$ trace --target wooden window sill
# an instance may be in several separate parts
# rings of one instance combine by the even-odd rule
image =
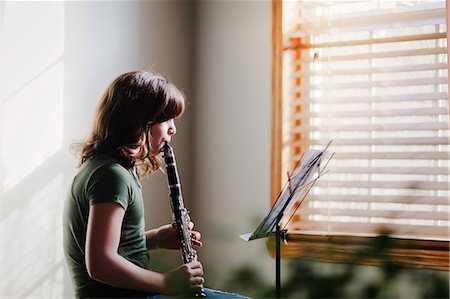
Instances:
[[[308,259],[322,262],[339,263],[346,263],[366,265],[382,265],[389,262],[408,267],[449,271],[449,241],[417,240],[390,237],[386,235],[360,236],[313,234],[294,233],[287,233],[287,245],[281,242],[281,254],[282,258],[291,259]],[[275,236],[268,237],[267,246],[270,256],[275,257]]]

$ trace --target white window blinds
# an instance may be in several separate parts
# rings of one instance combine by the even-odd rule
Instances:
[[[285,1],[283,5],[283,53],[282,154],[284,159],[281,173],[286,174],[309,148],[321,148],[333,139],[330,151],[336,152],[329,166],[329,173],[318,181],[289,224],[290,232],[330,234],[363,235],[385,232],[400,238],[449,240],[449,151],[449,103],[447,91],[447,58],[445,1]],[[282,183],[287,179],[284,174]]]

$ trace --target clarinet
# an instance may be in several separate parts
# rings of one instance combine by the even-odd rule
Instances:
[[[190,223],[189,211],[185,208],[181,190],[181,186],[177,169],[173,148],[166,142],[163,148],[164,158],[166,166],[171,208],[172,218],[176,226],[181,247],[181,253],[184,264],[191,262],[195,262],[198,260],[196,252],[193,247],[190,233],[187,225]],[[200,291],[194,294],[195,297],[206,297],[206,295],[203,288]]]

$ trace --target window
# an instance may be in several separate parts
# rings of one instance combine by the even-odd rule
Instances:
[[[409,265],[448,270],[450,174],[449,111],[445,1],[274,1],[273,10],[274,65],[273,70],[273,123],[272,198],[275,199],[287,177],[286,173],[293,168],[303,153],[313,148],[323,148],[332,139],[330,150],[335,153],[329,165],[329,173],[320,179],[298,209],[288,226],[289,238],[303,245],[286,247],[287,254],[302,255],[306,244],[347,242],[347,249],[335,247],[335,251],[348,250],[350,242],[356,246],[381,233],[387,233],[397,244],[402,262]]]

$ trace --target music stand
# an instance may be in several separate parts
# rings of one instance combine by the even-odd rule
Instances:
[[[240,235],[243,240],[248,241],[266,237],[275,234],[276,244],[275,248],[276,254],[276,298],[281,298],[281,238],[286,243],[286,234],[287,230],[285,228],[294,214],[300,206],[308,193],[315,183],[321,176],[324,172],[332,156],[328,158],[324,167],[321,168],[322,161],[326,155],[326,151],[331,142],[322,150],[312,150],[308,151],[304,160],[300,165],[303,155],[290,175],[288,172],[288,180],[268,214],[259,225],[254,232]],[[281,223],[285,215],[285,211],[289,211],[292,206],[298,199],[301,194],[304,194],[298,205],[284,225],[282,230]]]

